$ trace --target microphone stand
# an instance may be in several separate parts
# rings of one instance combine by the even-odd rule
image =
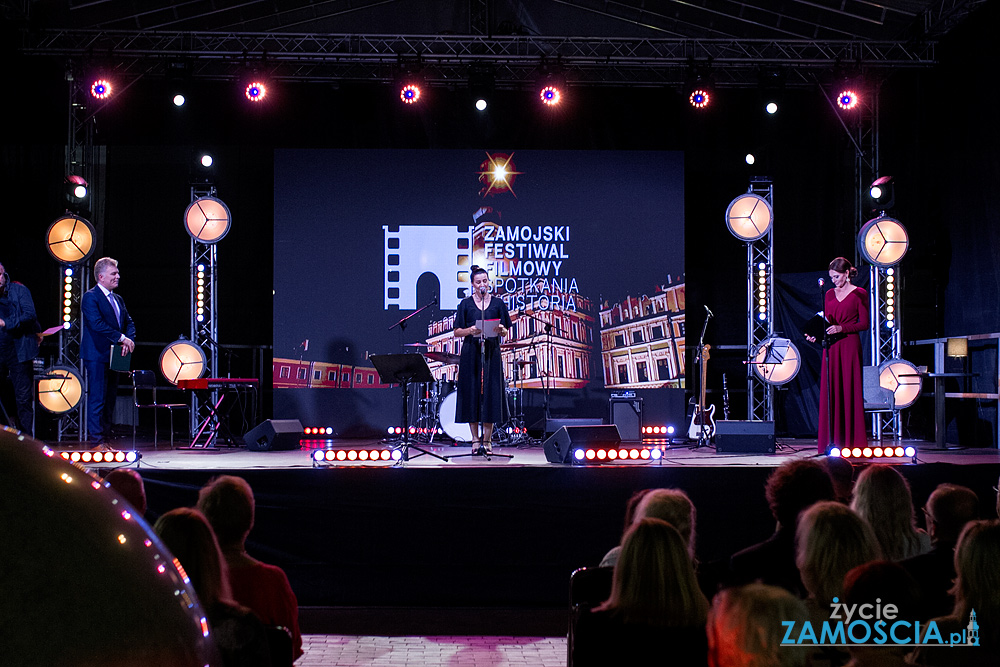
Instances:
[[[551,418],[550,409],[550,393],[553,364],[552,361],[553,347],[551,341],[552,324],[539,319],[530,313],[524,312],[524,315],[542,326],[546,336],[547,356],[546,360],[548,369],[541,372],[540,376],[542,381],[543,397],[543,411],[545,424],[542,430],[547,432],[548,422]],[[531,345],[535,345],[534,341]]]
[[[404,340],[405,329],[409,320],[418,314],[438,303],[438,298],[436,295],[431,302],[409,314],[398,321],[386,330],[390,331],[399,326],[400,334],[400,343],[399,345],[401,349],[405,347]],[[404,424],[404,429],[408,429],[411,424]],[[414,414],[420,410],[414,409]],[[423,392],[426,396],[426,387]],[[403,353],[408,352],[404,348]],[[415,408],[420,408],[417,404]]]
[[[832,335],[824,331],[822,344],[824,352],[826,371],[827,433],[827,441],[824,451],[828,454],[831,449],[835,445],[834,441],[833,426],[834,421],[832,411],[832,370],[830,350],[834,341],[830,339]],[[820,294],[820,301],[825,320],[829,323],[826,312],[825,301],[824,283],[823,279],[819,279],[818,283]]]

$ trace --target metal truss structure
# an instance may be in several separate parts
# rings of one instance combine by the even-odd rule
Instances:
[[[716,87],[756,87],[763,68],[779,68],[786,71],[786,87],[812,87],[820,74],[928,67],[936,64],[936,41],[713,39],[451,35],[415,35],[76,30],[44,30],[26,35],[21,54],[86,59],[105,64],[121,76],[166,76],[171,63],[188,63],[192,78],[229,80],[252,71],[276,80],[311,82],[334,81],[392,82],[403,71],[418,71],[426,83],[437,86],[465,85],[473,65],[493,65],[497,88],[517,88],[533,84],[540,74],[557,70],[566,76],[568,85],[599,85],[633,87],[683,85],[695,65],[709,72]]]
[[[870,303],[872,327],[871,331],[872,365],[877,367],[887,360],[901,358],[901,312],[897,305],[900,303],[898,270],[891,268],[872,266],[870,270]],[[885,432],[897,439],[902,436],[902,422],[899,409],[891,412],[880,412],[872,413],[872,437],[879,442]]]
[[[752,364],[758,348],[763,341],[774,334],[773,277],[773,234],[774,226],[773,221],[766,235],[755,241],[747,243],[747,346],[747,373],[748,421],[774,421],[774,387],[761,379],[754,371]],[[770,179],[752,179],[748,192],[764,199],[773,210],[773,185]],[[760,278],[765,278],[767,291],[766,304],[759,305],[758,288]],[[761,271],[767,272],[763,277],[759,275]]]
[[[216,377],[218,366],[218,324],[216,304],[217,286],[217,256],[215,244],[204,244],[192,238],[190,271],[191,289],[191,307],[190,312],[191,340],[205,352],[206,360],[205,376]],[[199,400],[196,392],[191,392],[190,429],[193,438],[201,425],[207,423],[210,435],[206,439],[206,446],[212,446],[220,425],[215,408],[218,402],[218,390],[209,392],[209,402],[205,403]],[[202,197],[216,197],[216,189],[213,184],[192,185],[190,199],[191,203]]]

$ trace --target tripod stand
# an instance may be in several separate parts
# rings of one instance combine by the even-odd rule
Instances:
[[[379,373],[380,381],[384,384],[399,384],[402,390],[403,408],[402,424],[404,425],[402,443],[395,448],[402,450],[400,461],[407,461],[411,458],[408,450],[412,448],[420,452],[414,458],[425,455],[431,456],[442,461],[448,461],[448,457],[444,457],[411,444],[409,436],[409,419],[408,415],[409,395],[409,384],[413,382],[426,383],[434,380],[423,356],[418,354],[388,354],[384,355],[370,355],[369,359]]]

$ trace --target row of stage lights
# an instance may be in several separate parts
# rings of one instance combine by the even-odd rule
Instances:
[[[377,463],[396,462],[402,460],[402,451],[398,449],[389,449],[351,448],[353,449],[321,450],[314,451],[311,457],[314,465],[326,463],[347,463],[360,462]]]
[[[869,459],[873,458],[878,459],[902,459],[904,458],[914,460],[917,454],[916,448],[912,446],[893,446],[881,447],[882,446],[871,447],[867,446],[862,448],[858,447],[846,448],[831,447],[828,453],[829,456],[847,459],[851,458],[858,459],[862,458]]]
[[[109,463],[128,464],[137,462],[141,458],[141,454],[137,451],[114,451],[102,452],[98,451],[94,452],[87,450],[75,451],[73,450],[59,451],[59,456],[63,459],[75,463]]]
[[[538,84],[537,95],[539,102],[545,107],[551,108],[558,107],[566,97],[566,84],[557,77],[547,77]],[[414,79],[406,79],[398,82],[399,98],[401,103],[407,106],[417,106],[428,97],[425,92],[426,84]],[[711,87],[695,85],[689,89],[687,96],[688,103],[694,108],[700,110],[708,109],[716,97]],[[250,80],[242,88],[245,99],[250,103],[255,105],[264,102],[268,99],[268,84],[262,80]],[[834,98],[838,107],[845,111],[851,111],[859,106],[860,97],[854,90],[844,89]],[[93,81],[90,87],[90,94],[96,99],[104,101],[112,96],[114,87],[108,79],[101,78]],[[476,110],[485,111],[489,104],[485,96],[475,95],[474,103]],[[770,100],[765,103],[764,109],[768,115],[777,114],[779,107],[777,101]],[[178,107],[184,106],[187,100],[183,94],[178,93],[172,96],[172,103]]]
[[[571,461],[575,464],[597,464],[613,462],[639,462],[660,461],[664,454],[663,449],[658,447],[632,448],[579,448],[572,451]]]

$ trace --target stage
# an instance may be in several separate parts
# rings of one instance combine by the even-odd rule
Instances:
[[[562,622],[569,575],[576,567],[597,565],[606,551],[619,542],[626,499],[636,490],[651,487],[679,487],[688,493],[697,508],[697,551],[700,562],[709,564],[770,535],[774,526],[762,490],[772,469],[787,459],[816,456],[815,441],[779,439],[780,449],[773,455],[716,454],[712,448],[669,447],[660,462],[575,466],[547,463],[541,447],[496,449],[514,458],[463,457],[443,461],[423,455],[401,463],[353,463],[315,466],[311,455],[318,449],[379,448],[379,441],[304,440],[301,450],[254,452],[238,447],[200,452],[141,444],[138,468],[145,480],[151,521],[168,509],[195,504],[199,487],[216,474],[234,474],[246,478],[257,498],[257,521],[247,546],[252,555],[285,568],[312,631],[349,634],[465,633],[472,634],[533,634],[532,628],[552,630]],[[917,463],[897,464],[912,486],[915,504],[919,508],[936,485],[944,481],[971,486],[979,495],[986,516],[992,516],[1000,459],[997,450],[936,450],[918,447]],[[470,452],[466,446],[433,445],[428,450],[443,457]],[[114,466],[91,465],[100,474]]]

